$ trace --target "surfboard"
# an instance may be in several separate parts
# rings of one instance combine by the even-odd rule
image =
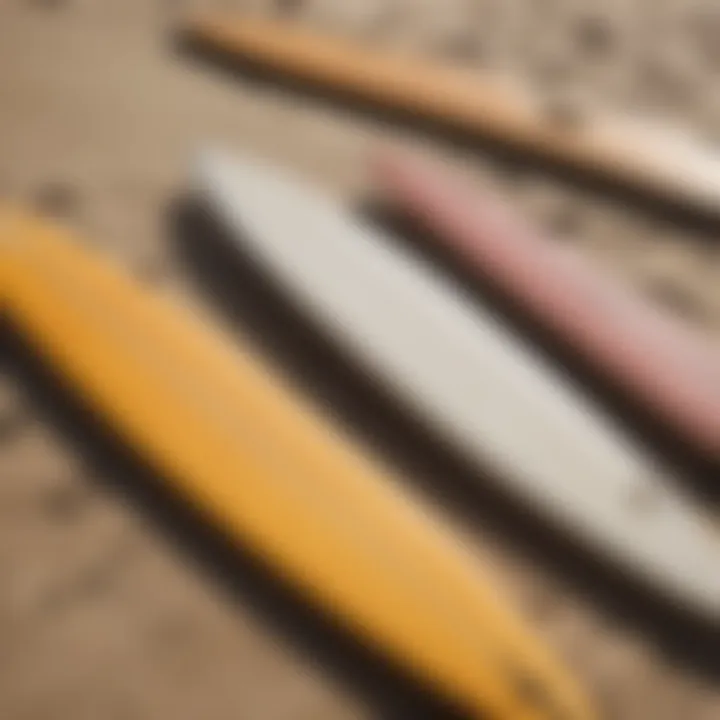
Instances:
[[[323,193],[292,174],[253,158],[235,159],[212,150],[199,158],[194,186],[217,220],[230,230],[238,248],[281,282],[294,301],[336,342],[347,350],[406,407],[520,502],[568,534],[665,598],[714,623],[720,618],[720,541],[707,515],[649,456],[633,445],[586,395],[466,292],[422,258],[404,250],[377,229],[359,221]]]
[[[191,14],[179,25],[183,38],[196,47],[331,91],[472,136],[488,139],[544,159],[691,209],[715,219],[720,208],[720,161],[716,148],[686,128],[637,113],[612,113],[584,107],[579,102],[560,97],[549,100],[535,95],[509,78],[485,71],[369,48],[358,42],[308,31],[291,22],[245,16],[230,12],[206,11]]]
[[[0,210],[0,309],[84,402],[115,429],[116,433],[165,477],[169,487],[239,545],[250,549],[315,604],[391,659],[480,718],[540,720],[595,717],[576,684],[508,605],[480,566],[430,510],[404,492],[396,479],[337,432],[307,398],[301,397],[248,348],[213,329],[206,317],[146,289],[99,255],[77,242],[70,231],[13,208]]]
[[[661,421],[674,434],[703,455],[720,462],[720,348],[696,329],[665,313],[597,269],[570,248],[554,243],[530,228],[488,192],[475,191],[465,182],[421,159],[389,152],[380,156],[375,164],[375,178],[394,205],[430,231],[433,240],[450,249],[474,274],[497,288],[521,310],[566,346],[599,376],[621,389],[651,416]]]

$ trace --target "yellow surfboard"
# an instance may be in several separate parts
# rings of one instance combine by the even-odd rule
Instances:
[[[395,480],[335,434],[317,412],[265,370],[259,360],[209,328],[208,322],[158,297],[74,241],[68,232],[20,210],[0,211],[0,299],[2,311],[79,392],[85,402],[110,421],[118,433],[166,477],[171,486],[235,541],[251,548],[318,605],[415,676],[461,704],[475,716],[513,720],[566,720],[594,717],[581,691],[494,589],[478,564],[431,515],[401,492]]]

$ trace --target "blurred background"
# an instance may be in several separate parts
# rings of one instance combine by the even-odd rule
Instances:
[[[230,279],[231,291],[220,299],[211,258],[188,258],[185,239],[192,221],[180,202],[194,151],[210,143],[252,151],[307,175],[359,206],[367,196],[366,157],[374,146],[390,143],[432,151],[499,190],[524,214],[666,308],[714,337],[720,336],[720,252],[717,225],[674,216],[663,208],[569,182],[540,165],[470,147],[442,133],[433,133],[255,77],[227,74],[178,51],[172,33],[180,15],[195,6],[290,18],[305,27],[390,50],[507,75],[544,98],[571,98],[589,108],[638,110],[672,120],[715,143],[720,136],[720,4],[715,0],[266,0],[239,2],[173,2],[169,0],[0,0],[0,192],[6,198],[28,200],[70,223],[145,280],[187,302],[224,308],[216,316],[275,356],[362,439],[396,463],[491,567],[512,598],[615,718],[709,720],[720,718],[719,647],[701,633],[670,625],[636,602],[590,587],[577,565],[536,544],[532,535],[490,502],[473,515],[462,500],[432,489],[432,479],[461,471],[439,450],[420,449],[419,433],[344,371],[330,371],[326,349],[315,345],[250,277]],[[0,717],[4,720],[133,720],[261,718],[271,720],[446,717],[450,713],[300,605],[249,559],[231,550],[162,493],[135,460],[96,437],[12,341],[3,337],[0,379]]]

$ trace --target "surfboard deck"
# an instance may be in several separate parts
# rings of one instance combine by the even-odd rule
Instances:
[[[210,151],[200,158],[195,187],[219,220],[232,230],[237,246],[278,279],[299,304],[333,339],[356,357],[395,397],[521,502],[656,591],[658,595],[715,623],[720,619],[720,539],[700,507],[685,496],[677,484],[619,433],[609,417],[485,308],[422,259],[400,249],[389,238],[351,217],[331,200],[299,178],[253,158],[235,159]]]
[[[82,400],[107,420],[118,434],[167,478],[169,485],[232,539],[251,548],[318,605],[393,660],[479,717],[532,720],[595,717],[577,686],[497,593],[479,565],[425,509],[402,493],[394,479],[361,455],[349,442],[334,434],[320,415],[261,365],[257,358],[210,328],[207,320],[152,293],[78,243],[68,231],[19,210],[0,210],[0,309],[78,393]]]

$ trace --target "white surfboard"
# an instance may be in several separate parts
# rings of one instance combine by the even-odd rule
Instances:
[[[669,598],[715,623],[720,619],[720,537],[708,514],[619,432],[607,416],[508,327],[425,260],[402,250],[379,231],[362,223],[300,179],[255,159],[236,160],[210,151],[199,159],[195,188],[224,225],[234,232],[239,248],[282,282],[301,307],[350,351],[409,408],[422,417],[437,433],[527,504]]]

